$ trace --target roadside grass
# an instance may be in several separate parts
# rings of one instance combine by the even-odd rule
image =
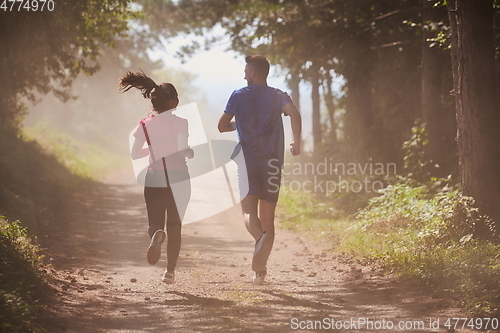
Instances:
[[[351,221],[348,217],[344,217],[342,213],[318,199],[310,193],[292,191],[286,188],[282,188],[276,213],[276,219],[279,227],[302,234],[306,234],[310,238],[331,244],[332,248],[338,250],[340,246],[348,235],[347,229],[350,225]]]
[[[9,222],[0,217],[0,252],[1,256],[0,287],[0,332],[32,332],[43,331],[41,320],[44,314],[40,300],[46,298],[49,289],[45,282],[44,274],[41,268],[41,258],[38,246],[33,244],[26,231],[18,222]]]
[[[42,261],[43,257],[39,245],[39,240],[55,230],[63,231],[67,222],[67,210],[74,206],[77,195],[85,195],[96,183],[97,175],[103,175],[117,166],[116,158],[96,147],[90,146],[57,133],[49,128],[34,128],[23,131],[3,125],[0,134],[0,332],[43,332],[55,330],[46,307],[51,295],[49,284],[50,275],[44,272],[51,270]]]
[[[378,261],[389,270],[402,275],[412,276],[435,289],[448,292],[461,301],[461,305],[469,311],[472,316],[500,316],[500,245],[487,240],[474,239],[472,225],[483,218],[473,206],[473,199],[462,196],[458,191],[429,192],[425,186],[394,185],[388,187],[378,196],[371,199],[368,206],[351,216],[343,216],[336,213],[326,201],[319,200],[310,193],[283,191],[277,212],[281,227],[306,234],[329,245],[336,251],[345,252],[368,259]]]
[[[52,155],[73,174],[81,177],[99,181],[104,177],[114,171],[123,169],[129,161],[126,157],[120,156],[109,152],[96,145],[89,144],[81,140],[77,140],[68,135],[56,131],[49,126],[46,122],[41,121],[33,126],[23,128],[22,135],[29,141],[36,141],[47,153]]]
[[[27,228],[30,236],[40,236],[47,233],[52,228],[57,228],[62,225],[64,203],[70,200],[76,190],[84,191],[92,185],[92,180],[74,174],[53,155],[44,150],[40,144],[33,140],[28,140],[15,129],[7,128],[0,132],[0,214],[5,216],[10,220],[19,220],[23,226]]]

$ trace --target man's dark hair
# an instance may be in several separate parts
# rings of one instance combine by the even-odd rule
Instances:
[[[246,63],[254,67],[257,71],[258,72],[266,77],[268,76],[270,68],[270,64],[266,57],[261,55],[254,55],[252,56],[247,56],[245,59]]]

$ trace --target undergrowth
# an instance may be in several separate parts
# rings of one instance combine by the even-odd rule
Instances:
[[[67,208],[74,204],[75,193],[83,194],[93,188],[98,175],[103,175],[118,165],[114,157],[98,148],[87,145],[55,132],[46,127],[37,127],[21,132],[19,129],[2,124],[0,132],[0,332],[44,332],[48,323],[44,318],[48,313],[45,309],[49,289],[40,262],[38,240],[55,230],[63,230],[67,223]]]
[[[378,260],[387,268],[397,273],[416,277],[437,290],[445,290],[452,293],[463,302],[463,306],[473,315],[500,316],[500,245],[473,237],[474,224],[485,218],[479,214],[472,199],[464,196],[457,190],[452,190],[445,187],[443,191],[430,191],[428,186],[413,187],[407,184],[391,185],[381,191],[381,195],[371,199],[366,207],[353,216],[347,217],[335,213],[326,202],[319,200],[310,193],[298,193],[286,192],[281,195],[278,207],[278,218],[282,227],[301,232],[306,232],[329,243],[338,251],[348,252],[361,257]]]
[[[44,151],[55,157],[59,163],[63,164],[72,174],[85,178],[96,180],[101,180],[107,175],[114,171],[122,169],[129,161],[128,157],[124,158],[108,151],[96,145],[89,144],[81,140],[77,140],[66,134],[61,133],[51,128],[48,123],[41,121],[34,126],[23,128],[22,133],[27,140],[36,142],[42,147]]]
[[[445,290],[454,294],[474,316],[500,316],[500,244],[475,236],[475,225],[490,226],[492,239],[498,238],[498,232],[491,221],[475,208],[473,199],[462,195],[453,182],[454,177],[438,179],[432,177],[434,164],[426,160],[424,147],[428,144],[424,125],[418,122],[412,130],[411,138],[402,146],[405,153],[403,175],[386,180],[391,184],[363,203],[367,196],[355,194],[361,199],[352,199],[353,195],[341,193],[328,199],[311,193],[282,191],[278,212],[280,223],[283,227],[301,232],[307,232],[331,244],[336,250],[371,259],[377,259],[391,271],[415,277],[438,290]],[[357,213],[351,214],[351,202],[358,203]],[[348,204],[349,209],[333,208]]]
[[[303,234],[306,233],[310,237],[315,238],[328,239],[328,241],[333,247],[337,247],[345,236],[344,232],[350,225],[350,220],[344,217],[344,212],[339,211],[333,207],[309,193],[281,190],[276,216],[280,227],[286,229]]]
[[[0,263],[1,267],[0,274],[0,330],[3,332],[30,332],[43,330],[40,324],[40,319],[43,314],[43,307],[40,302],[48,291],[48,288],[44,282],[44,278],[39,267],[41,263],[41,258],[38,247],[32,243],[24,227],[17,222],[9,222],[0,216],[0,249],[1,259]]]
[[[369,254],[381,258],[389,267],[398,272],[418,277],[427,283],[442,289],[446,289],[460,296],[465,306],[475,315],[492,314],[500,315],[500,245],[474,237],[474,225],[484,219],[475,208],[473,199],[462,195],[458,190],[433,193],[427,193],[424,186],[418,187],[411,187],[407,185],[396,185],[385,188],[380,196],[372,199],[367,207],[357,214],[357,223],[351,228],[364,235],[369,234],[373,235],[372,243],[377,244]]]

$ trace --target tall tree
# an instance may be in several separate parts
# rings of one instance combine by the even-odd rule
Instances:
[[[339,144],[345,145],[343,151],[349,153],[348,159],[365,159],[370,157],[384,161],[402,161],[401,145],[407,138],[416,117],[420,115],[421,91],[420,68],[421,32],[403,21],[418,22],[423,0],[317,0],[313,1],[299,0],[290,1],[258,0],[233,1],[221,0],[181,0],[177,1],[151,0],[141,0],[150,15],[155,17],[162,13],[155,22],[168,34],[193,31],[199,34],[219,23],[226,29],[231,41],[231,49],[244,54],[252,52],[265,54],[292,76],[311,83],[310,64],[316,64],[322,72],[333,71],[345,79],[343,104],[338,106],[345,110]],[[320,83],[329,79],[323,75],[319,76]]]
[[[313,63],[310,69],[311,73],[310,83],[311,82],[312,117],[313,143],[315,148],[321,143],[322,139],[321,119],[320,104],[320,94],[319,89],[320,89],[319,66]]]
[[[425,159],[431,161],[426,172],[432,176],[445,177],[451,174],[456,174],[457,166],[456,154],[457,150],[455,140],[456,132],[456,123],[454,106],[448,93],[450,84],[452,84],[452,76],[449,69],[451,61],[447,42],[441,46],[438,37],[445,27],[449,27],[447,11],[445,7],[435,0],[424,0],[422,14],[422,84],[421,115],[425,128],[428,143],[425,147]]]
[[[442,19],[442,15],[443,7],[434,7],[434,1],[423,0],[422,49],[422,119],[424,123],[429,143],[426,147],[427,159],[431,160],[433,165],[440,166],[437,168],[432,168],[431,172],[435,175],[443,177],[445,162],[445,153],[442,140],[442,129],[445,125],[441,103],[441,87],[444,57],[443,52],[436,43],[430,41],[435,35],[435,30],[433,26]]]
[[[18,118],[20,112],[19,103],[21,98],[36,99],[34,92],[45,94],[52,90],[60,98],[68,98],[68,88],[78,73],[83,72],[90,74],[98,69],[97,59],[102,46],[112,44],[116,36],[124,34],[127,29],[127,19],[134,17],[129,6],[130,0],[83,0],[79,1],[62,0],[47,2],[44,10],[28,11],[23,7],[18,11],[19,3],[15,2],[13,11],[0,10],[0,74],[0,91],[0,123],[11,124]],[[31,1],[25,3],[32,5]],[[50,2],[54,7],[49,6]]]
[[[459,155],[459,165],[462,185],[464,194],[475,198],[477,205],[482,213],[488,215],[498,224],[500,220],[500,179],[497,174],[500,169],[500,146],[498,142],[500,138],[500,116],[495,95],[495,58],[493,27],[493,0],[448,0],[448,4],[452,35],[452,54],[454,85],[454,92],[456,101],[457,121],[457,139]],[[491,230],[484,224],[476,226],[477,236],[488,237]]]
[[[338,143],[337,132],[337,124],[335,118],[335,113],[336,109],[335,104],[335,95],[332,87],[333,83],[333,79],[330,72],[328,70],[325,74],[326,77],[323,83],[323,96],[325,104],[327,109],[330,126],[330,130],[329,137],[331,145],[335,147]]]
[[[300,111],[300,88],[299,90],[301,80],[298,71],[294,71],[292,68],[290,71],[289,77],[287,81],[289,87],[291,91],[291,97],[293,102],[296,106],[299,111]]]

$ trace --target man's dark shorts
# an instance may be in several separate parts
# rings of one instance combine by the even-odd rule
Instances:
[[[247,195],[258,195],[260,200],[265,200],[269,202],[277,202],[278,200],[281,180],[281,166],[278,159],[271,159],[266,162],[254,163],[256,162],[248,161],[243,165],[239,165],[238,170],[238,177],[240,193],[240,198],[242,199]],[[247,176],[248,182],[242,177]]]

